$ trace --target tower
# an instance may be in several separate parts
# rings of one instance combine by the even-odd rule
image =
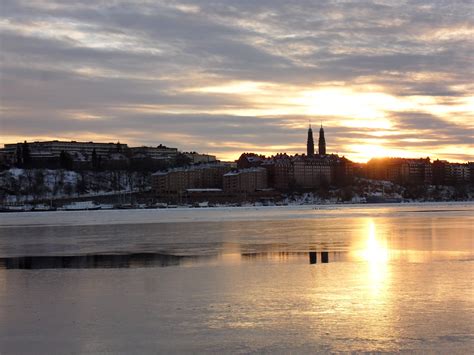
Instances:
[[[321,127],[319,133],[319,140],[318,144],[319,148],[319,154],[322,155],[326,155],[326,145],[324,133],[324,130],[321,123]]]
[[[307,156],[314,156],[314,142],[312,129],[310,123],[308,131],[307,144]]]

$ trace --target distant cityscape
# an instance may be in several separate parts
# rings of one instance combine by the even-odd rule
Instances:
[[[155,147],[145,146],[131,147],[123,143],[108,143],[65,141],[21,142],[6,145],[0,151],[0,165],[4,175],[12,169],[76,171],[83,177],[85,172],[91,173],[118,172],[122,171],[140,173],[144,178],[140,191],[146,191],[152,201],[180,202],[185,201],[214,201],[221,202],[278,200],[282,194],[309,192],[322,193],[331,189],[346,189],[362,179],[389,182],[403,186],[472,186],[474,179],[474,163],[452,163],[442,160],[432,161],[428,158],[409,159],[405,158],[375,158],[366,163],[355,163],[344,157],[327,152],[324,126],[319,127],[318,150],[316,154],[312,126],[307,131],[306,154],[291,155],[280,153],[269,157],[246,151],[235,162],[222,162],[212,155],[195,152],[182,152],[175,148],[159,145]],[[17,194],[11,175],[9,180],[4,176],[1,193],[4,199],[8,195]],[[89,188],[86,184],[81,189],[75,188],[76,194],[87,193]],[[127,189],[134,190],[130,182]]]

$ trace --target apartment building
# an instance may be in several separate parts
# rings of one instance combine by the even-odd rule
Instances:
[[[223,176],[232,169],[226,164],[210,164],[208,165],[202,165],[171,169],[166,171],[161,171],[157,172],[152,175],[152,189],[157,194],[174,194],[181,193],[189,189],[208,188],[222,188],[223,184]]]
[[[267,170],[264,168],[258,167],[256,168],[250,168],[233,171],[226,173],[223,177],[223,187],[225,192],[244,193],[249,193],[268,188],[268,181]]]

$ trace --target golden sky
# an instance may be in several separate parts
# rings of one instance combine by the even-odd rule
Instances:
[[[26,140],[64,139],[124,142],[130,145],[166,145],[213,154],[225,160],[235,159],[243,152],[274,154],[279,152],[304,153],[308,123],[325,126],[328,151],[360,162],[378,156],[427,157],[461,161],[473,160],[473,47],[472,4],[467,1],[253,1],[100,1],[17,1],[5,0],[0,11],[0,47],[2,53],[0,71],[0,144]]]

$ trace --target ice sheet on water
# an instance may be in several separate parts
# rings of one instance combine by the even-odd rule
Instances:
[[[260,353],[347,352],[469,353],[474,345],[472,281],[473,262],[472,204],[439,205],[359,206],[288,207],[258,208],[67,212],[3,215],[0,228],[0,257],[32,264],[30,270],[0,270],[0,305],[0,351],[7,353],[117,353],[256,352]],[[148,259],[136,257],[138,252],[170,254],[168,267],[144,268],[113,268],[117,265],[129,265]],[[307,252],[329,250],[354,253],[354,258],[334,262],[330,253],[328,264],[311,263]],[[46,266],[80,266],[89,253],[100,256],[89,261],[104,268],[87,268],[79,270],[34,268],[38,259],[46,261]],[[208,263],[186,263],[193,255],[208,256]],[[28,255],[44,256],[39,259],[20,258]]]
[[[463,202],[461,203],[421,203],[390,205],[379,204],[369,205],[315,205],[293,206],[237,207],[218,207],[205,209],[187,208],[163,209],[128,210],[70,211],[63,212],[59,211],[42,213],[14,213],[2,214],[0,220],[0,227],[16,226],[65,225],[131,224],[184,222],[203,222],[273,220],[330,218],[371,217],[383,217],[410,216],[417,212],[427,211],[441,215],[447,215],[453,213],[467,215],[474,213],[474,202]]]

